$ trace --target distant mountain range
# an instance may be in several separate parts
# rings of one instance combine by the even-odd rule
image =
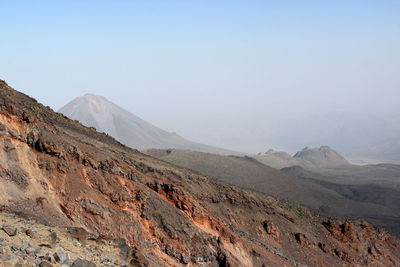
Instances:
[[[400,116],[384,116],[345,112],[323,114],[288,120],[284,120],[271,127],[275,127],[279,129],[274,136],[270,136],[267,140],[272,144],[278,144],[283,147],[292,148],[299,144],[314,146],[325,144],[333,147],[352,162],[364,164],[385,163],[393,163],[400,164]]]
[[[87,94],[81,97],[77,97],[58,111],[73,120],[77,120],[86,126],[95,127],[98,131],[107,133],[126,145],[141,150],[151,148],[168,148],[187,149],[204,152],[214,153],[224,155],[240,155],[241,153],[190,141],[176,134],[165,131],[143,120],[137,116],[109,101],[104,97],[91,94]]]
[[[365,164],[386,163],[400,163],[400,116],[390,116],[383,118],[354,113],[335,113],[305,117],[282,119],[256,116],[248,119],[249,123],[243,125],[239,122],[246,118],[239,118],[237,122],[217,120],[211,117],[208,122],[213,131],[192,132],[188,134],[205,143],[213,143],[217,146],[206,145],[188,140],[175,133],[168,132],[157,127],[102,97],[90,94],[75,99],[63,107],[58,111],[70,118],[109,134],[128,146],[141,150],[151,148],[166,149],[170,148],[183,149],[225,155],[245,155],[237,151],[258,149],[267,145],[282,148],[286,151],[292,151],[300,144],[315,146],[325,144],[334,147],[353,163]],[[290,155],[278,154],[261,155],[268,158],[270,166],[281,167],[286,167],[285,161],[289,159]],[[221,142],[212,142],[218,135]],[[199,120],[198,127],[205,127]],[[183,126],[189,121],[182,119]],[[251,121],[264,122],[256,125]],[[218,148],[219,145],[231,149]],[[271,165],[272,157],[276,163]],[[303,167],[308,166],[297,163]],[[264,161],[258,156],[259,161]],[[224,136],[223,140],[219,136]]]
[[[400,163],[400,115],[367,114],[352,112],[342,112],[320,113],[316,110],[313,114],[308,115],[298,114],[271,114],[253,112],[243,110],[232,116],[215,115],[206,120],[202,119],[201,115],[188,118],[184,116],[178,117],[182,124],[178,131],[196,140],[239,151],[243,151],[255,154],[261,151],[266,151],[270,148],[280,151],[293,153],[303,147],[308,146],[316,147],[322,145],[327,145],[333,148],[352,162],[361,163]],[[206,127],[214,130],[204,132],[198,130]],[[189,121],[196,120],[195,128]]]

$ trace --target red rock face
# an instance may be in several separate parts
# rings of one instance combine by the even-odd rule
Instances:
[[[174,166],[144,155],[135,150],[127,148],[105,134],[98,133],[44,107],[32,99],[11,89],[4,82],[0,82],[0,194],[1,210],[30,214],[46,221],[52,225],[81,227],[93,234],[108,238],[123,238],[134,251],[132,264],[155,266],[177,266],[184,265],[195,266],[201,263],[207,266],[292,266],[299,264],[310,266],[346,266],[359,265],[388,266],[400,264],[400,243],[384,231],[364,222],[338,222],[316,214],[302,207],[216,181],[185,169]]]

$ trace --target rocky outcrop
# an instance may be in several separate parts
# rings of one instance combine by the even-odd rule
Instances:
[[[280,236],[279,230],[278,229],[274,224],[272,221],[264,221],[263,224],[263,226],[267,234],[272,236],[274,239],[278,241]]]
[[[131,258],[123,251],[127,250],[132,254],[136,252],[117,240],[109,240],[100,238],[92,239],[78,239],[69,233],[68,228],[46,226],[32,219],[2,212],[0,215],[0,225],[3,225],[4,232],[0,232],[0,266],[31,266],[48,267],[64,265],[62,266],[84,267],[107,266],[131,266],[130,262]]]
[[[377,229],[366,223],[350,222],[342,227],[340,222],[332,221],[332,226],[324,225],[329,219],[314,213],[302,207],[258,193],[241,189],[150,157],[122,145],[114,139],[70,120],[0,82],[0,204],[1,212],[25,214],[36,219],[30,230],[37,241],[32,248],[39,247],[48,252],[33,260],[45,267],[58,259],[79,266],[84,259],[99,265],[104,260],[109,261],[109,265],[152,266],[262,266],[303,265],[312,266],[367,265],[386,266],[400,264],[400,243],[384,231]],[[101,258],[106,252],[96,249],[96,242],[105,242],[119,258]],[[67,231],[46,230],[46,237],[35,229],[46,225],[57,227],[69,227]],[[29,234],[18,231],[14,237],[1,230],[1,237],[8,240],[16,237],[29,240]],[[4,254],[10,255],[12,264],[17,264],[20,259],[14,260],[10,247]],[[87,257],[79,256],[87,251],[84,243],[93,245]],[[70,238],[75,246],[59,248],[58,244],[69,244]],[[5,222],[1,227],[18,226],[13,223]],[[351,239],[354,230],[357,234]]]

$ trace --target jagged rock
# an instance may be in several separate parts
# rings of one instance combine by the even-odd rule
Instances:
[[[263,224],[263,226],[265,230],[267,233],[268,234],[272,236],[276,239],[279,239],[280,234],[277,228],[273,223],[274,222],[268,221],[264,221]]]
[[[8,236],[12,237],[16,235],[17,233],[17,229],[13,227],[9,226],[3,226],[2,229]]]
[[[26,248],[25,251],[26,254],[33,254],[36,250],[36,248],[30,246]]]
[[[22,187],[22,188],[26,188],[30,183],[30,180],[28,176],[26,175],[28,174],[19,168],[17,167],[13,169],[4,169],[0,170],[0,177],[5,177],[9,180]]]
[[[134,250],[131,253],[130,265],[132,266],[143,267],[147,267],[149,263],[143,255],[143,254],[138,251]]]
[[[50,239],[52,244],[53,244],[57,243],[58,239],[57,234],[55,232],[51,232],[50,235]]]
[[[46,242],[42,242],[44,243],[40,243],[39,246],[39,247],[43,247],[52,248],[53,247],[50,243]]]
[[[72,267],[96,267],[96,263],[95,265],[94,263],[87,260],[82,259],[78,259],[73,262]]]
[[[3,244],[1,248],[0,246],[0,255],[6,255],[10,249],[8,246],[3,246]]]
[[[292,223],[296,222],[295,221],[292,217],[286,214],[283,214],[283,217]]]
[[[328,230],[333,237],[339,240],[346,242],[354,242],[356,238],[356,234],[354,230],[352,225],[347,221],[341,224],[338,224],[329,219],[328,221],[324,222],[323,221],[323,226]]]
[[[41,263],[40,261],[39,267],[51,267],[54,265],[49,262],[47,261],[42,261]]]
[[[374,247],[369,247],[368,249],[368,253],[374,257],[375,258],[380,254],[378,250]]]
[[[328,249],[326,245],[327,244],[322,243],[318,243],[318,247],[324,252],[326,253],[330,251]]]
[[[9,152],[14,150],[16,149],[14,145],[12,144],[11,140],[7,139],[4,142],[4,146],[3,148],[5,152]]]
[[[351,224],[347,221],[344,222],[344,223],[340,225],[341,231],[343,235],[347,240],[351,242],[355,240],[355,236],[356,236],[355,232]]]
[[[35,236],[33,231],[29,229],[28,228],[25,232],[27,236],[31,237],[29,238],[34,238],[34,236]]]
[[[67,230],[71,236],[79,241],[83,242],[87,240],[94,240],[98,238],[98,236],[96,236],[93,234],[89,234],[85,229],[78,227],[68,227]]]
[[[347,252],[339,248],[335,248],[334,252],[337,256],[338,257],[342,260],[343,260],[347,262],[352,262],[353,260],[348,254]]]
[[[56,261],[54,259],[49,252],[46,252],[42,251],[36,255],[36,257],[44,261],[47,261],[52,263]]]
[[[306,247],[308,246],[308,242],[306,236],[302,233],[295,233],[294,235],[296,240],[301,246]]]
[[[64,252],[55,252],[53,256],[56,261],[62,264],[68,261],[69,260],[69,256],[68,253]]]
[[[14,267],[17,263],[18,265],[19,259],[17,257],[13,256],[5,256],[1,255],[0,258],[0,266],[3,267]]]

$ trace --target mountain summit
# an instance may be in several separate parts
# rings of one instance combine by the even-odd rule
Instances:
[[[59,112],[72,119],[77,120],[86,126],[95,127],[98,131],[107,133],[126,145],[140,150],[144,149],[153,148],[167,149],[168,148],[187,149],[196,151],[213,153],[225,155],[236,154],[241,154],[224,149],[201,144],[187,140],[177,134],[168,132],[157,127],[143,120],[137,116],[111,102],[104,97],[91,94],[87,94],[76,98],[59,110]]]
[[[322,146],[318,148],[307,147],[297,153],[292,157],[296,158],[306,160],[312,163],[313,165],[321,167],[331,167],[346,166],[350,164],[346,159],[337,152],[328,146]]]

